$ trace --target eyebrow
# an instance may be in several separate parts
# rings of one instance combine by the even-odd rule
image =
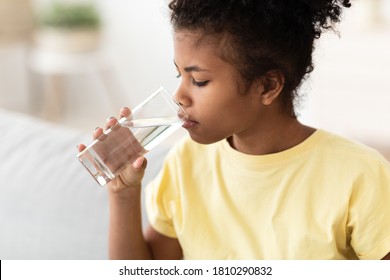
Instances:
[[[184,68],[184,71],[187,72],[198,72],[207,71],[209,70],[200,67],[196,65],[192,65],[194,66],[188,66]],[[174,60],[174,63],[177,69],[178,68],[179,68],[176,63]]]

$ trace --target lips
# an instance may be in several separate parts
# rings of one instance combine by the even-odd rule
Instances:
[[[188,129],[192,127],[197,124],[197,122],[190,119],[186,119],[182,126],[183,128]]]
[[[178,113],[179,118],[185,121],[183,122],[182,126],[183,128],[188,129],[198,124],[198,122],[191,119],[189,114],[182,109],[181,112]]]

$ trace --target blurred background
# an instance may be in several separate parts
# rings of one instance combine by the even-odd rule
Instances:
[[[172,39],[166,0],[95,0],[0,0],[0,108],[20,112],[87,132],[102,124],[107,117],[117,115],[118,109],[124,106],[134,106],[161,85],[173,92],[177,86],[176,71],[173,65]],[[315,69],[311,77],[301,89],[303,97],[300,106],[300,119],[307,124],[321,127],[375,146],[386,153],[386,146],[390,146],[390,83],[390,0],[356,0],[353,7],[344,13],[344,21],[336,27],[338,33],[330,32],[323,35],[317,45],[315,53]]]
[[[117,115],[119,108],[125,106],[134,106],[159,87],[163,85],[172,92],[176,86],[176,71],[173,65],[171,34],[165,1],[157,0],[144,1],[106,0],[89,1],[75,0],[0,0],[0,107],[21,112],[43,118],[49,121],[89,131],[102,123],[108,116]]]

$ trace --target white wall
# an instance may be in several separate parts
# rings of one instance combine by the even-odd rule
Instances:
[[[153,91],[163,84],[169,91],[174,91],[176,87],[176,71],[173,63],[172,38],[167,7],[165,0],[134,0],[130,1],[124,0],[112,0],[110,1],[101,1],[101,6],[105,16],[107,40],[106,45],[117,68],[121,79],[127,91],[131,104],[136,104]]]
[[[12,45],[0,46],[0,106],[8,109],[26,112],[29,110],[28,97],[29,86],[28,85],[28,73],[25,68],[26,53],[26,49],[23,45],[13,44]]]
[[[324,128],[348,137],[353,138],[375,147],[390,156],[390,130],[388,125],[390,121],[390,71],[390,17],[376,18],[371,21],[366,20],[370,17],[366,14],[368,2],[360,1],[344,14],[344,21],[338,26],[339,36],[331,32],[325,34],[320,40],[314,55],[315,69],[306,86],[308,90],[306,106],[303,112],[302,120],[315,126]],[[382,15],[388,14],[388,10],[381,10]],[[383,8],[389,9],[387,4]],[[390,2],[386,0],[381,3]]]
[[[112,63],[119,80],[120,84],[123,88],[126,96],[120,101],[130,103],[124,105],[134,106],[159,87],[163,85],[170,91],[174,91],[176,87],[176,72],[173,62],[172,40],[168,9],[166,0],[80,0],[62,0],[68,2],[95,2],[100,11],[103,18],[103,50]],[[34,0],[41,6],[55,0]]]

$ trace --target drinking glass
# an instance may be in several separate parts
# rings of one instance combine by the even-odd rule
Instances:
[[[161,87],[132,110],[132,114],[128,117],[121,118],[118,123],[106,131],[82,151],[78,155],[78,159],[102,187],[113,179],[130,163],[134,162],[138,157],[142,156],[155,147],[180,127],[181,127],[186,117],[186,113],[174,99],[170,93],[162,87]]]

